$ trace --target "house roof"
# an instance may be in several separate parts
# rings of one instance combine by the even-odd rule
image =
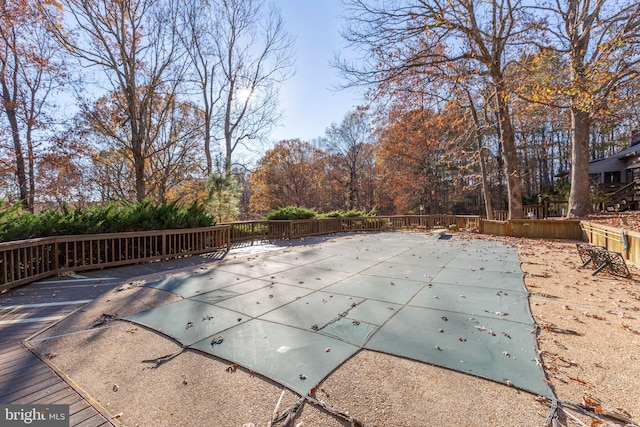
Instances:
[[[616,159],[616,160],[625,161],[631,157],[640,156],[640,144],[636,144],[621,151],[611,156],[603,158],[591,160],[588,164],[591,164],[607,160]]]
[[[600,159],[591,160],[588,165],[588,174],[596,174],[616,172],[621,172],[627,169],[637,167],[637,159],[640,158],[640,144],[636,144],[621,151],[611,156]]]

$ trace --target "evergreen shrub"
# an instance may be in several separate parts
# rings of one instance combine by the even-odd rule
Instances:
[[[312,209],[295,206],[287,206],[270,212],[264,217],[268,220],[293,220],[319,218],[336,218],[359,217],[371,217],[376,215],[375,208],[368,212],[363,210],[359,210],[353,209],[345,211],[343,210],[336,210],[325,213],[319,213]]]
[[[149,201],[138,202],[140,203],[114,202],[103,206],[84,209],[64,207],[60,210],[46,209],[39,213],[35,214],[22,210],[18,204],[0,211],[0,242],[54,236],[109,233],[204,227],[215,225],[215,219],[207,214],[203,204],[195,202],[188,206],[182,206],[175,203],[165,203],[155,204]]]
[[[315,218],[319,215],[315,210],[296,206],[287,206],[272,211],[266,214],[266,220],[287,220],[310,219]]]

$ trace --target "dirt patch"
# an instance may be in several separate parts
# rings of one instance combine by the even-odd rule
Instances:
[[[530,304],[533,316],[542,327],[539,332],[538,344],[547,376],[558,398],[587,406],[599,406],[601,410],[620,415],[637,423],[640,416],[640,392],[637,385],[640,374],[640,289],[637,279],[640,275],[637,267],[629,265],[633,279],[619,278],[602,273],[595,276],[590,268],[583,268],[574,243],[554,241],[523,240],[517,242],[526,284],[531,293]]]

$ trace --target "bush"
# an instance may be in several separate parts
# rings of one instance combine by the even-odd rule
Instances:
[[[196,202],[187,207],[164,203],[154,204],[148,201],[137,203],[111,203],[101,207],[95,207],[84,210],[65,207],[60,211],[47,209],[37,214],[33,214],[22,210],[18,205],[13,206],[0,212],[0,241],[9,241],[52,236],[108,233],[202,227],[215,225],[215,220],[210,216],[206,214],[204,206]]]
[[[363,210],[359,210],[353,209],[347,211],[341,210],[337,210],[333,211],[320,215],[320,217],[325,218],[338,218],[361,217],[370,217],[375,216],[375,208],[368,212]]]
[[[347,211],[341,210],[336,210],[321,214],[317,213],[315,210],[296,206],[288,206],[269,212],[265,217],[266,220],[292,220],[318,218],[336,218],[359,217],[371,217],[376,216],[375,208],[368,212],[363,210],[352,209]]]
[[[289,206],[280,208],[270,212],[266,215],[266,220],[288,220],[307,219],[316,218],[318,215],[315,210],[301,207],[293,206]]]

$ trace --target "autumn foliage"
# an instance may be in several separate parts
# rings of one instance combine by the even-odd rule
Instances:
[[[396,122],[387,127],[381,134],[378,149],[378,160],[382,169],[381,176],[382,193],[389,199],[387,203],[394,207],[399,212],[419,212],[421,205],[425,214],[447,211],[447,205],[444,198],[447,194],[451,197],[452,178],[457,175],[456,162],[463,162],[467,159],[456,158],[456,154],[463,154],[455,149],[456,133],[456,119],[450,114],[439,114],[429,110],[414,110],[401,115]]]
[[[253,211],[260,214],[289,205],[301,206],[318,209],[322,209],[321,201],[326,200],[325,194],[330,190],[324,171],[328,158],[324,152],[308,143],[297,139],[279,142],[260,159],[250,181],[252,190],[250,205]]]
[[[507,209],[514,218],[523,215],[522,203],[537,203],[549,195],[565,199],[556,189],[570,185],[567,214],[580,217],[591,208],[588,161],[609,156],[628,146],[631,132],[639,129],[640,3],[632,1],[559,1],[542,7],[525,2],[438,0],[402,3],[379,0],[345,0],[345,40],[362,56],[334,64],[347,86],[366,87],[363,103],[338,123],[327,123],[326,133],[313,140],[268,141],[268,135],[279,117],[277,90],[291,74],[292,43],[278,9],[255,0],[94,0],[0,0],[0,197],[29,211],[86,207],[120,201],[186,206],[204,202],[218,220],[261,218],[274,209],[297,205],[317,212],[442,213],[482,214]],[[217,156],[224,159],[224,174],[216,174],[212,163]]]

